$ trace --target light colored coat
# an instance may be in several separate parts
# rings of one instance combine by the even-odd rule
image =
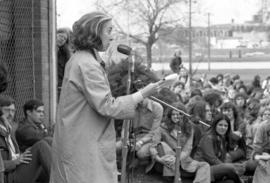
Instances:
[[[70,59],[66,66],[61,95],[57,113],[57,122],[55,128],[53,143],[53,160],[50,183],[117,183],[115,128],[111,118],[125,119],[134,117],[135,113],[136,103],[131,95],[115,98],[113,98],[111,92],[108,80],[105,71],[98,61],[89,53],[85,51],[78,51]]]

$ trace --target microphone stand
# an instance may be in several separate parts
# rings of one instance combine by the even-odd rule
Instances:
[[[175,166],[175,170],[174,183],[181,183],[182,181],[181,182],[180,167],[180,163],[181,147],[180,138],[181,130],[179,125],[177,125],[177,142],[176,151]]]
[[[122,155],[121,172],[121,183],[126,183],[126,169],[127,163],[128,147],[129,129],[130,128],[131,120],[124,120],[122,131],[124,131],[124,136],[122,139]],[[134,72],[135,66],[135,61],[132,55],[128,57],[128,76],[127,89],[126,91],[127,95],[130,94],[131,85],[132,81],[132,76]],[[130,61],[131,59],[131,63]]]

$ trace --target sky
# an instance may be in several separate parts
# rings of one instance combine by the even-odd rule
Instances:
[[[211,15],[211,24],[223,24],[230,23],[233,18],[235,23],[242,23],[251,20],[253,15],[260,9],[262,0],[195,0],[200,3],[194,3],[194,8],[196,5],[201,5],[201,10],[205,15],[209,12]],[[96,0],[57,0],[57,27],[72,27],[72,24],[84,14],[92,11],[96,10],[95,4]],[[199,17],[194,17],[193,26],[202,21],[203,18],[206,23],[207,19],[205,18]],[[106,0],[109,1],[114,1],[112,0]]]

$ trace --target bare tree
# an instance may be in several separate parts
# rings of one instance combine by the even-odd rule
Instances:
[[[98,8],[114,16],[125,17],[121,19],[121,18],[116,21],[115,22],[117,29],[121,34],[126,35],[133,39],[135,43],[139,43],[145,46],[146,50],[147,64],[147,68],[150,69],[152,62],[152,48],[153,46],[159,38],[159,30],[166,25],[171,25],[177,23],[184,18],[181,17],[183,16],[179,16],[179,8],[180,2],[183,2],[184,0],[129,0],[120,0],[113,3],[105,6],[105,0],[102,2],[99,0],[97,3]],[[127,18],[129,22],[125,25],[124,20],[125,22]]]

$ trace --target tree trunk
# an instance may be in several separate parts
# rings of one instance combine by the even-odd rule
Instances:
[[[147,69],[150,70],[152,65],[152,48],[151,50],[152,46],[153,45],[148,44],[146,45],[147,57]]]

